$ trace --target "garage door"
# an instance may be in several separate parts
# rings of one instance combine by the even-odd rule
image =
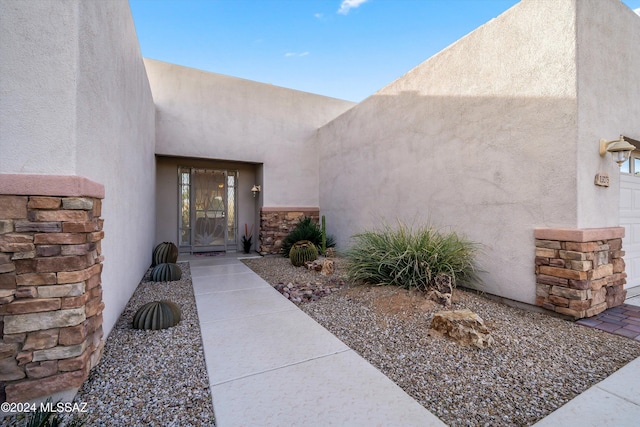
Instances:
[[[624,257],[626,266],[627,278],[627,284],[625,288],[640,286],[640,153],[637,149],[632,155],[630,160],[621,166],[620,193],[620,225],[625,227],[625,236],[623,240]]]

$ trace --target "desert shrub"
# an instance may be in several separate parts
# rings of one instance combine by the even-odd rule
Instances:
[[[395,228],[385,224],[379,230],[367,230],[352,237],[355,243],[346,252],[348,278],[353,281],[381,285],[393,285],[409,289],[415,288],[425,290],[433,285],[433,281],[437,275],[444,274],[451,277],[453,286],[460,282],[479,283],[475,261],[479,245],[452,231],[446,232],[427,225],[416,227],[408,226],[399,221]]]
[[[314,222],[310,217],[305,217],[299,221],[294,228],[283,240],[281,250],[284,257],[289,257],[289,252],[293,244],[299,241],[306,240],[311,241],[321,253],[322,248],[322,231],[318,224]],[[335,239],[330,235],[326,235],[326,247],[335,247]]]

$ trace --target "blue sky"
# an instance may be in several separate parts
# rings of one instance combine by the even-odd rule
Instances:
[[[514,5],[519,0],[129,0],[143,56],[190,67],[338,98],[358,102],[388,84],[431,56]],[[623,0],[625,4],[640,13],[640,0]]]

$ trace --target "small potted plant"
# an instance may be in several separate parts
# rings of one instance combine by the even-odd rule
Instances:
[[[253,223],[250,229],[246,223],[245,225],[245,233],[243,237],[242,236],[242,241],[244,252],[245,254],[249,254],[251,250],[252,244]]]

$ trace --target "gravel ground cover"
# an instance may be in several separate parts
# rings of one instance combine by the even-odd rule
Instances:
[[[87,402],[89,410],[86,417],[88,426],[214,426],[214,416],[202,341],[188,263],[179,263],[182,273],[181,281],[152,283],[149,278],[149,270],[134,293],[107,339],[103,356],[98,366],[93,370],[76,397],[76,402]],[[162,330],[136,330],[132,328],[132,320],[138,308],[146,303],[156,300],[169,300],[178,304],[182,311],[182,321],[174,327]]]
[[[75,402],[86,402],[87,413],[82,414],[87,426],[215,426],[212,403],[197,312],[188,263],[179,263],[182,273],[181,280],[170,282],[150,282],[150,269],[143,278],[107,339],[101,361],[91,372],[88,379],[76,395]],[[138,308],[148,302],[167,299],[178,304],[182,311],[182,321],[174,327],[162,330],[137,330],[132,328],[132,320]],[[5,426],[14,421],[14,417],[8,417],[0,423]]]
[[[454,292],[452,310],[470,309],[483,318],[495,340],[494,346],[483,350],[461,346],[428,330],[433,313],[446,309],[426,299],[422,294],[391,287],[357,286],[346,284],[342,289],[298,306],[384,373],[426,408],[450,426],[524,426],[531,425],[640,355],[640,342],[578,325],[573,322],[552,317],[547,314],[522,310],[495,302],[473,292],[459,289]],[[343,281],[344,260],[339,259],[333,276],[322,276],[315,272],[293,267],[285,257],[266,257],[261,259],[245,260],[246,264],[274,286],[291,283],[291,287],[321,287]]]

